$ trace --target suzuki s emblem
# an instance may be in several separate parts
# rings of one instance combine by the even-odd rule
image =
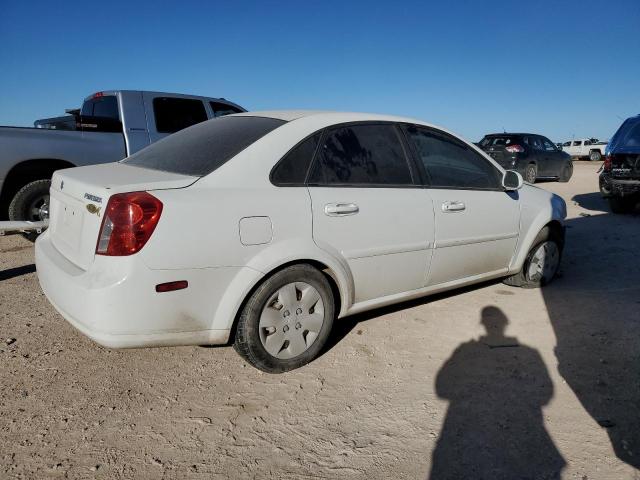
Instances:
[[[92,214],[97,214],[95,215],[100,216],[100,213],[101,207],[99,207],[93,204],[87,204],[86,207],[87,211]]]

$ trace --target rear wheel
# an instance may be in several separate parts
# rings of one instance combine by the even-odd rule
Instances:
[[[239,317],[234,345],[237,352],[249,363],[260,370],[270,373],[280,373],[303,366],[315,358],[324,346],[331,330],[334,317],[334,301],[332,291],[328,281],[320,271],[309,265],[294,265],[278,272],[265,280],[249,297]]]
[[[611,196],[608,200],[612,212],[618,214],[622,214],[629,213],[633,211],[638,200],[638,197],[625,197]]]
[[[550,283],[555,277],[559,269],[562,251],[562,245],[559,238],[547,227],[544,227],[533,242],[533,246],[528,253],[522,269],[519,273],[506,278],[503,282],[508,285],[526,288],[534,288],[541,287]]]
[[[573,165],[571,161],[568,161],[563,167],[559,176],[557,181],[565,183],[569,181],[572,176],[573,172]]]
[[[529,164],[526,169],[525,172],[525,181],[532,184],[535,183],[537,176],[537,166],[534,164]]]
[[[10,220],[17,221],[40,221],[49,219],[49,190],[52,182],[48,178],[31,182],[21,188],[15,195],[11,201],[8,213]],[[24,236],[33,242],[37,238],[38,234],[34,232],[24,234]]]
[[[598,150],[592,150],[589,155],[590,162],[591,161],[601,161],[602,157],[602,155],[600,151]]]

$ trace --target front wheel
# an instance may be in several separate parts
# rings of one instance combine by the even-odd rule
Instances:
[[[525,181],[526,181],[531,184],[534,184],[536,180],[537,176],[537,166],[534,164],[529,164],[526,169],[525,172]]]
[[[536,288],[544,286],[550,283],[555,277],[559,269],[562,251],[562,242],[548,227],[544,227],[533,242],[533,246],[528,253],[521,271],[516,274],[506,278],[503,282],[507,285],[526,288]]]
[[[572,176],[573,172],[573,165],[571,161],[568,161],[562,169],[560,176],[558,177],[558,181],[564,183],[568,182]]]
[[[590,152],[589,157],[590,161],[599,161],[602,159],[602,155],[601,152],[597,150],[594,150]]]
[[[51,181],[47,179],[41,179],[29,183],[24,186],[18,191],[10,202],[8,214],[11,221],[40,221],[49,219],[49,190],[51,185]],[[34,242],[38,235],[34,232],[23,234],[28,239]]]
[[[261,370],[270,373],[280,373],[300,367],[310,362],[320,353],[330,333],[334,318],[334,302],[332,290],[327,279],[322,272],[309,265],[293,265],[274,274],[265,280],[249,297],[238,319],[234,348],[248,363]]]

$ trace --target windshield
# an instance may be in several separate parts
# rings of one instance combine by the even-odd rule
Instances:
[[[263,117],[237,116],[224,116],[198,124],[176,133],[147,147],[122,161],[128,164],[151,169],[192,176],[204,176],[214,171],[233,157],[268,133],[285,123],[281,120]]]

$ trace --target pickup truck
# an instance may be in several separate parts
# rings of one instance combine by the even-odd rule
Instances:
[[[85,99],[80,110],[68,110],[72,115],[35,121],[36,128],[14,127],[0,127],[0,220],[22,220],[38,222],[48,218],[50,180],[54,171],[71,167],[118,161],[173,133],[197,123],[219,116],[247,111],[238,105],[224,99],[148,91],[114,90],[95,93]]]
[[[589,139],[579,139],[563,143],[562,150],[568,153],[571,157],[576,159],[587,158],[592,161],[599,161],[603,158],[607,144],[607,142],[601,142],[594,138]]]

